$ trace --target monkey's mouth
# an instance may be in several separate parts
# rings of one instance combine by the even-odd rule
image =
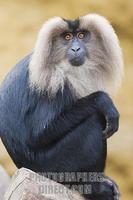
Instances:
[[[71,59],[69,59],[69,61],[72,66],[77,66],[75,67],[82,66],[84,63],[85,59],[81,58],[79,57],[81,56],[77,56]]]

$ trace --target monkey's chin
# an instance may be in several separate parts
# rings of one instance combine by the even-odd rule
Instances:
[[[74,60],[69,61],[72,66],[75,67],[79,67],[83,65],[84,64],[84,60],[76,59],[72,59]]]

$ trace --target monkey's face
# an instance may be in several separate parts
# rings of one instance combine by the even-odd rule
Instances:
[[[69,66],[82,66],[85,62],[85,61],[88,57],[89,53],[88,52],[88,45],[91,33],[87,30],[79,28],[79,21],[77,20],[73,21],[69,21],[65,20],[68,24],[68,28],[59,34],[54,37],[53,36],[52,47],[51,57],[53,63],[59,63],[65,60],[66,61],[71,65]]]
[[[62,42],[64,45],[66,49],[66,58],[71,65],[74,66],[80,66],[84,64],[86,57],[88,57],[88,51],[87,53],[86,43],[88,43],[90,35],[90,32],[83,30],[78,30],[74,32],[66,32],[62,34]]]

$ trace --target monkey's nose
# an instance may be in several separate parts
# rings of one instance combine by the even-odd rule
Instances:
[[[78,47],[70,49],[74,52],[78,52],[80,49],[80,47]]]

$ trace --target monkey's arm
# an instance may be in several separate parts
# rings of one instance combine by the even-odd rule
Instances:
[[[54,120],[50,121],[46,127],[40,132],[38,133],[36,138],[34,137],[31,139],[35,142],[31,141],[32,146],[34,144],[41,146],[48,145],[53,142],[57,141],[68,133],[75,129],[78,126],[85,120],[90,116],[94,114],[92,113],[98,112],[106,118],[106,125],[103,124],[103,127],[107,126],[104,132],[105,136],[108,137],[112,135],[118,128],[119,115],[112,101],[109,96],[105,93],[100,91],[101,92],[96,92],[88,96],[78,100],[75,104],[70,107],[57,116]]]
[[[119,127],[119,113],[113,103],[113,102],[109,96],[105,93],[101,92],[99,95],[99,98],[95,99],[96,103],[96,106],[99,112],[104,116],[106,123],[106,127],[104,131],[103,132],[105,138],[108,138],[113,135],[113,133],[117,132],[117,131]]]

